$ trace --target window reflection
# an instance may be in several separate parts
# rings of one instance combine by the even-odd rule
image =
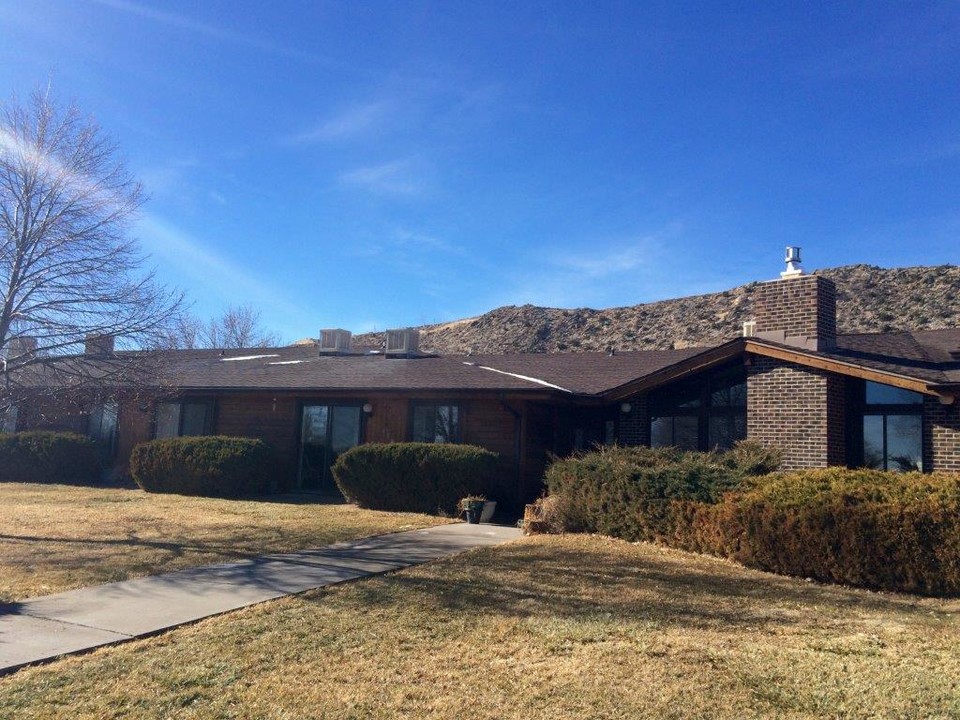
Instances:
[[[693,380],[662,388],[651,394],[651,447],[673,446],[690,450],[726,449],[746,436],[746,414],[747,394],[745,372],[741,366],[727,368]]]
[[[414,406],[413,413],[413,441],[417,442],[438,443],[454,443],[459,441],[460,433],[460,420],[459,405],[430,405],[422,404]]]
[[[900,472],[919,471],[923,470],[922,455],[922,408],[923,396],[919,393],[868,381],[864,385],[863,427],[863,467]]]

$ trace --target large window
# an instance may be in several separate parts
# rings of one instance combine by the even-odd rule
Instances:
[[[97,442],[104,460],[112,459],[116,450],[118,431],[119,405],[115,400],[94,405],[89,414],[88,421],[87,433],[90,438]]]
[[[866,382],[856,388],[862,399],[862,419],[859,424],[862,431],[862,455],[855,464],[871,468],[903,472],[922,470],[922,410],[923,396],[918,393],[894,387],[871,382]]]
[[[18,406],[15,404],[11,404],[4,408],[0,408],[0,432],[16,432],[18,417]]]
[[[460,414],[460,406],[453,404],[414,404],[412,414],[412,440],[416,442],[439,443],[455,443],[461,440]]]
[[[737,441],[746,437],[746,378],[744,369],[739,365],[654,391],[650,396],[651,418],[651,443],[652,447],[673,446],[689,450],[727,449]]]
[[[212,434],[214,427],[214,405],[212,400],[184,400],[172,402],[162,402],[157,405],[155,433],[155,438],[166,438],[184,436],[199,436]]]

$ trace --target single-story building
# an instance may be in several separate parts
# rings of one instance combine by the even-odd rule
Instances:
[[[762,284],[754,303],[754,320],[731,330],[731,340],[711,347],[633,352],[443,356],[418,352],[416,331],[390,331],[385,350],[353,349],[346,331],[322,331],[319,344],[251,350],[163,350],[163,380],[151,394],[119,388],[61,404],[58,414],[22,402],[15,419],[18,429],[41,427],[74,429],[98,438],[114,463],[124,466],[135,444],[156,437],[216,434],[265,438],[278,450],[292,487],[323,492],[333,490],[329,466],[337,454],[359,443],[398,441],[477,443],[500,454],[502,472],[515,479],[517,500],[536,496],[548,457],[599,444],[668,445],[705,450],[748,438],[783,449],[786,467],[867,466],[897,470],[960,471],[960,329],[845,335],[836,333],[836,289],[831,279],[789,272],[782,279]],[[111,353],[111,346],[92,342],[90,353]]]

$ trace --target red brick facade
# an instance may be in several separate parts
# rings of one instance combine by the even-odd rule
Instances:
[[[754,356],[748,369],[747,390],[747,436],[768,446],[780,448],[784,453],[784,470],[843,464],[845,460],[844,395],[843,378],[823,371],[768,358]]]
[[[950,405],[942,405],[937,398],[927,397],[924,400],[923,419],[924,445],[923,461],[925,469],[935,471],[960,472],[960,400],[956,400]]]
[[[647,394],[633,396],[628,400],[631,407],[630,413],[621,413],[619,420],[619,427],[618,442],[623,445],[636,446],[641,445],[648,446],[650,442],[650,419]]]
[[[754,314],[757,335],[761,337],[782,333],[782,337],[770,337],[789,344],[804,346],[814,349],[824,349],[834,346],[836,339],[836,288],[833,281],[819,276],[801,276],[759,284],[754,299]]]

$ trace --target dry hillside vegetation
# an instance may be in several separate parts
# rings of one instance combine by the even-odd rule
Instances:
[[[614,348],[621,350],[656,349],[713,344],[739,335],[743,321],[750,319],[754,293],[759,283],[752,283],[723,292],[604,310],[543,308],[530,305],[501,307],[479,317],[422,327],[421,348],[445,354],[586,351]],[[960,303],[956,302],[960,284],[960,267],[952,265],[887,269],[866,265],[850,265],[816,272],[835,281],[838,289],[838,324],[841,332],[886,332],[891,330],[960,327]],[[383,333],[370,333],[356,337],[357,345],[383,346]]]
[[[960,712],[960,605],[955,602],[826,586],[751,571],[722,560],[593,536],[541,536],[494,548],[484,548],[408,570],[259,605],[155,637],[24,670],[0,681],[0,718],[348,718],[609,719],[732,718],[957,718]]]

